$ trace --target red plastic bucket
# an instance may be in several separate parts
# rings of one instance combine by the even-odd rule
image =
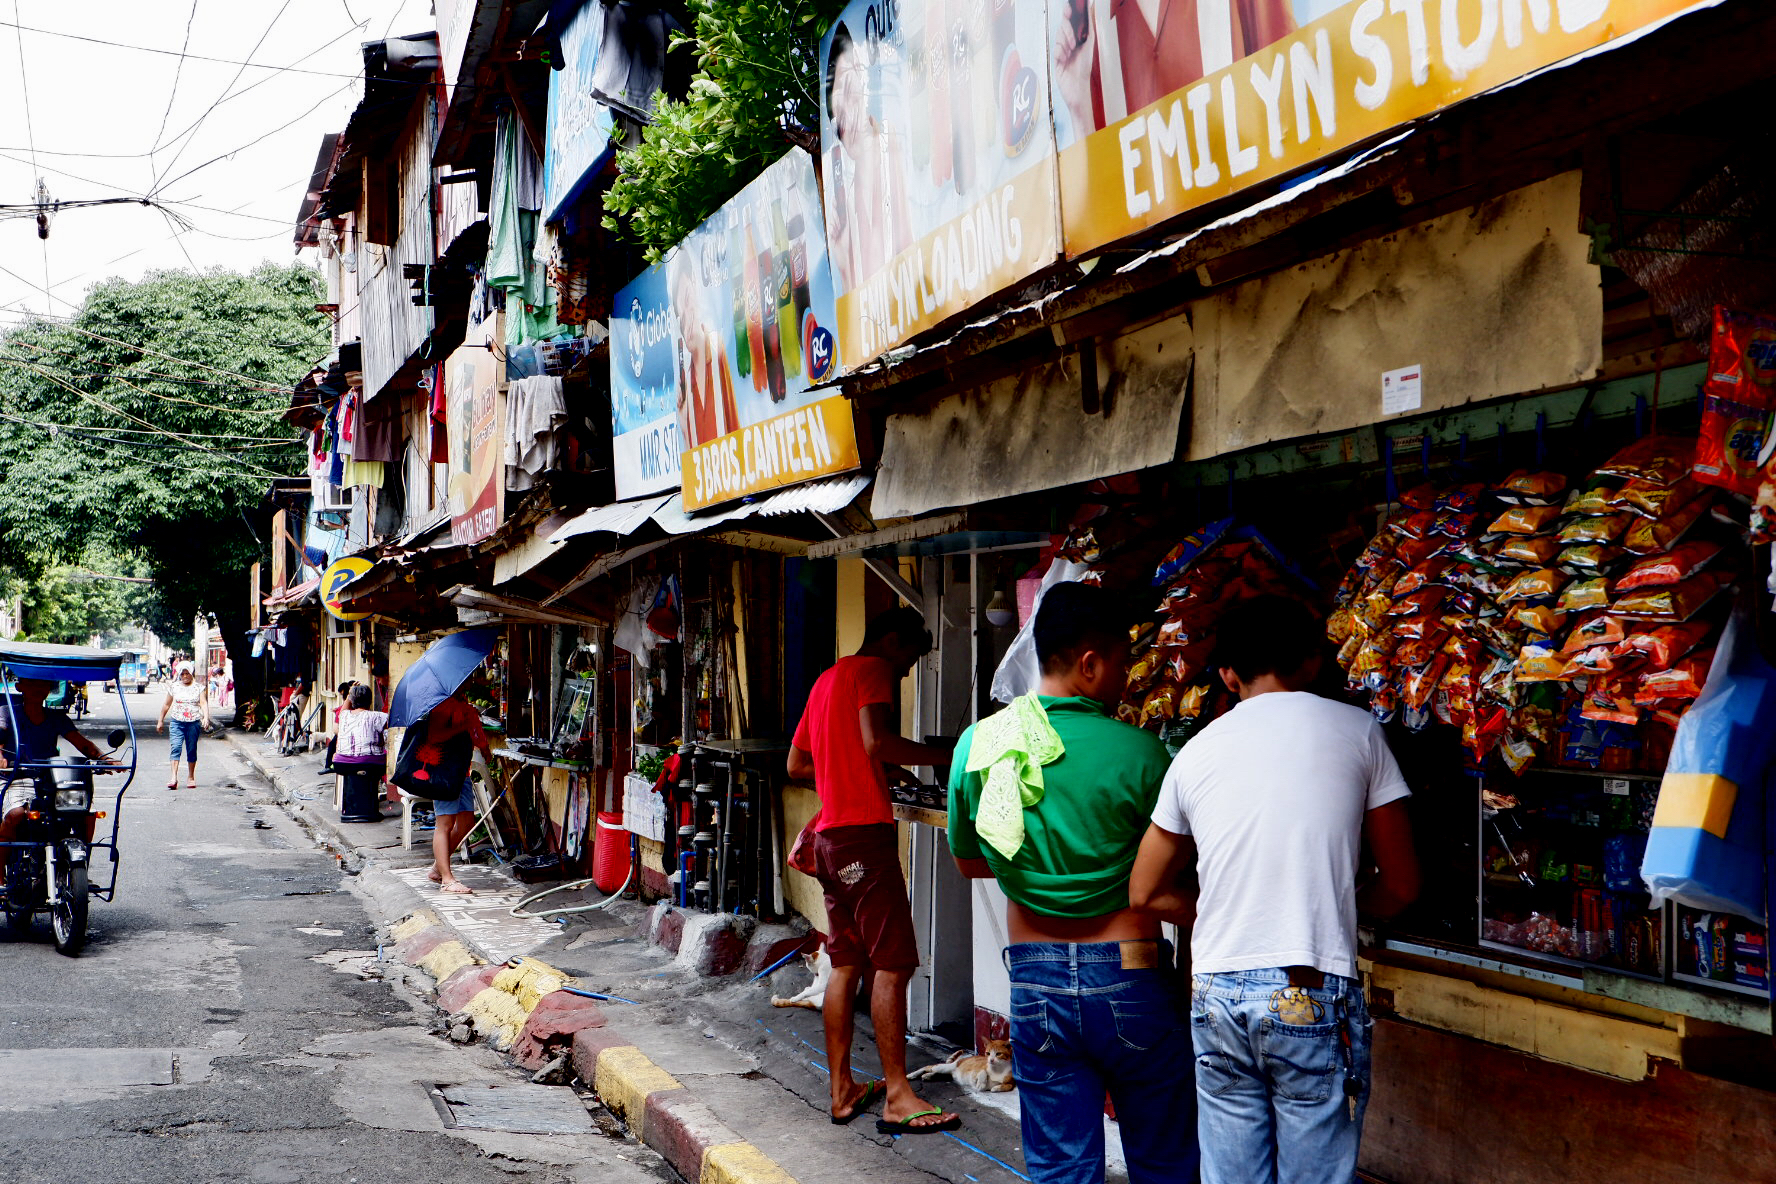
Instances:
[[[593,862],[593,879],[599,889],[608,894],[622,887],[630,872],[630,836],[623,823],[623,815],[620,811],[601,812],[597,815]]]

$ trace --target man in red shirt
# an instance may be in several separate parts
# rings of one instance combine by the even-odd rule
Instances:
[[[935,766],[941,775],[951,759],[949,751],[907,740],[897,733],[892,712],[899,682],[932,647],[932,638],[916,610],[898,607],[871,620],[858,654],[841,659],[815,682],[787,759],[790,778],[813,781],[822,805],[815,823],[814,853],[828,916],[827,951],[834,969],[825,993],[823,1017],[831,1083],[831,1118],[846,1124],[869,1106],[879,1086],[856,1082],[849,1068],[856,995],[866,973],[871,975],[871,1013],[887,1096],[878,1129],[890,1133],[922,1133],[956,1129],[960,1119],[919,1099],[906,1079],[905,1052],[908,984],[920,962],[888,787],[889,766]],[[908,776],[895,768],[896,780]]]

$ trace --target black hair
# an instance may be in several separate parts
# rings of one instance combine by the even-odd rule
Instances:
[[[865,646],[890,637],[897,638],[922,655],[931,651],[933,644],[932,635],[925,625],[923,616],[912,607],[902,606],[881,613],[869,621],[862,641]]]
[[[337,694],[343,698],[348,697],[352,687],[358,685],[355,680],[348,679],[339,683],[336,689]]]
[[[363,684],[354,682],[350,686],[347,698],[348,705],[353,709],[365,709],[371,707],[372,693],[370,688]]]
[[[845,23],[841,20],[834,29],[824,78],[824,93],[825,113],[830,121],[833,114],[832,98],[838,65],[842,55],[850,50],[853,40]]]
[[[1108,654],[1120,647],[1126,651],[1127,609],[1119,598],[1102,588],[1072,581],[1056,583],[1044,593],[1036,612],[1032,633],[1039,662],[1044,672],[1053,672],[1088,649]]]
[[[1278,595],[1261,595],[1237,603],[1224,614],[1217,625],[1217,640],[1211,664],[1217,669],[1232,668],[1242,681],[1250,682],[1266,674],[1288,676],[1297,673],[1324,648],[1325,636],[1322,624],[1309,606],[1295,599]]]

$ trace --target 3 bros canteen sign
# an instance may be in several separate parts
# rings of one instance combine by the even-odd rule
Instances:
[[[619,499],[684,486],[684,508],[693,510],[786,484],[845,471],[859,464],[849,405],[842,399],[820,401],[816,388],[838,376],[839,358],[826,236],[811,156],[793,148],[617,295],[614,302],[611,351],[615,473]]]

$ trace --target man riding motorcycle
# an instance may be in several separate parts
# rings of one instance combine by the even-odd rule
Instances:
[[[58,742],[64,738],[86,757],[115,765],[95,743],[80,733],[65,711],[46,706],[45,699],[58,686],[54,680],[22,678],[17,680],[17,695],[0,698],[0,785],[5,785],[7,772],[14,761],[28,763],[52,760],[58,753]],[[13,841],[32,801],[34,790],[29,772],[21,772],[0,794],[0,842]],[[20,735],[11,735],[15,719]]]

